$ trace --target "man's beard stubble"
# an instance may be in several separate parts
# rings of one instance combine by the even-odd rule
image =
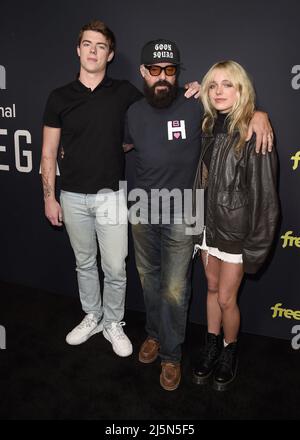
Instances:
[[[153,85],[150,87],[144,79],[144,94],[147,101],[150,105],[156,108],[160,109],[169,107],[176,98],[178,91],[178,83],[176,78],[174,85],[170,84],[167,80],[159,80]],[[156,94],[155,89],[158,86],[167,86],[167,89],[163,90],[159,90]]]

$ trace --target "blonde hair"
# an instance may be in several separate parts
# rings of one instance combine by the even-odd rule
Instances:
[[[204,117],[202,125],[203,132],[211,134],[217,117],[217,112],[210,101],[209,94],[209,87],[216,69],[223,69],[228,73],[230,80],[237,91],[237,99],[231,110],[227,115],[226,120],[228,123],[228,132],[231,137],[236,129],[239,133],[239,139],[235,147],[237,151],[240,151],[246,140],[249,123],[253,115],[255,108],[255,92],[251,81],[247,73],[243,67],[235,61],[228,60],[219,62],[213,65],[206,74],[203,79],[201,87],[201,97],[204,108]]]

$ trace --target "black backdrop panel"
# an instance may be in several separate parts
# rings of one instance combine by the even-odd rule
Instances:
[[[76,48],[77,35],[81,25],[93,18],[101,18],[115,31],[118,42],[116,56],[109,70],[110,76],[129,79],[140,88],[141,82],[138,69],[140,48],[148,40],[160,37],[174,39],[180,47],[184,66],[180,79],[181,83],[201,78],[213,63],[222,59],[233,59],[244,65],[253,77],[258,95],[258,106],[269,113],[276,135],[280,167],[280,193],[282,208],[282,220],[278,230],[274,252],[264,270],[258,276],[246,278],[240,296],[242,331],[290,339],[292,327],[300,320],[300,303],[298,291],[300,207],[298,203],[300,140],[298,111],[300,91],[299,19],[300,7],[299,1],[262,1],[242,2],[237,0],[215,1],[211,4],[203,1],[112,1],[87,0],[83,2],[71,0],[42,2],[32,1],[20,2],[13,0],[1,5],[0,28],[0,170],[1,214],[0,218],[1,246],[0,279],[28,285],[63,294],[77,295],[74,259],[66,232],[50,227],[44,216],[39,170],[41,147],[41,121],[46,98],[51,90],[72,80],[78,71]],[[202,266],[198,260],[194,265],[193,290],[190,319],[196,322],[205,322],[205,285]],[[128,263],[128,283],[127,308],[143,310],[143,300],[135,266],[131,241]],[[127,176],[130,188],[134,171],[134,152],[127,155]]]

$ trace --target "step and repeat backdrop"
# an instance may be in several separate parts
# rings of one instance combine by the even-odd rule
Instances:
[[[300,131],[299,127],[300,81],[299,24],[300,5],[298,1],[279,2],[253,0],[249,3],[233,0],[208,2],[200,1],[109,1],[88,0],[84,2],[73,0],[30,1],[20,2],[13,0],[1,6],[0,27],[0,175],[1,209],[0,221],[1,249],[0,280],[31,286],[58,294],[78,295],[73,255],[65,229],[52,228],[44,216],[43,200],[39,170],[41,151],[42,116],[47,96],[51,90],[73,80],[79,69],[76,46],[78,32],[82,25],[96,17],[106,22],[117,35],[117,49],[115,58],[109,69],[109,75],[118,78],[128,79],[138,87],[142,86],[139,74],[139,59],[141,46],[150,39],[167,38],[176,41],[181,51],[183,67],[180,77],[180,83],[201,79],[212,63],[224,59],[233,59],[243,65],[252,76],[256,89],[259,108],[268,112],[274,128],[280,165],[279,189],[281,204],[281,217],[272,254],[264,268],[258,275],[245,277],[239,298],[242,317],[242,331],[293,340],[300,334],[299,258],[300,250],[300,211],[298,191],[300,187]],[[205,305],[206,287],[201,264],[197,259],[193,271],[193,294],[190,311],[190,321],[206,323]],[[128,309],[143,310],[143,298],[135,266],[132,244],[130,239],[127,303]],[[134,152],[130,152],[126,159],[128,186],[132,185],[134,172]]]

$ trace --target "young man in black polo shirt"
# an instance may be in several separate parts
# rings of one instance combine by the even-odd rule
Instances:
[[[127,116],[126,144],[135,146],[136,154],[136,187],[145,191],[149,199],[141,205],[140,222],[132,225],[136,263],[142,284],[146,311],[146,331],[148,336],[140,348],[139,355],[140,362],[147,364],[155,361],[159,354],[161,362],[160,384],[165,389],[171,391],[178,387],[181,377],[181,346],[184,340],[188,306],[191,288],[191,259],[193,251],[192,235],[187,235],[187,226],[182,215],[182,206],[174,203],[171,209],[169,222],[165,222],[170,199],[166,193],[161,199],[161,204],[157,212],[153,212],[153,206],[158,206],[158,192],[153,196],[153,189],[172,191],[177,188],[182,196],[185,189],[192,188],[200,151],[201,106],[196,100],[187,100],[182,89],[178,88],[177,79],[180,62],[179,50],[174,42],[158,39],[147,43],[142,50],[140,71],[144,79],[145,98],[138,101],[129,108]],[[261,147],[261,138],[266,149],[267,134],[272,132],[267,115],[257,112],[249,127],[248,138],[255,130],[258,140],[257,147]]]
[[[125,261],[127,254],[127,204],[123,192],[119,190],[119,181],[124,180],[124,153],[122,147],[125,112],[131,104],[141,97],[141,93],[127,81],[119,81],[111,79],[106,76],[107,63],[114,57],[115,36],[101,21],[94,21],[83,27],[80,32],[77,50],[80,61],[80,71],[78,79],[67,85],[53,91],[49,96],[44,115],[43,147],[41,164],[46,216],[53,225],[60,226],[64,221],[76,259],[76,266],[81,304],[86,315],[82,322],[65,337],[68,344],[75,345],[85,342],[90,336],[103,330],[104,337],[112,343],[113,350],[120,356],[129,356],[132,352],[132,344],[123,331],[124,304],[126,284]],[[60,143],[62,148],[61,173],[61,188],[60,205],[56,200],[55,193],[56,158]],[[104,280],[103,303],[101,301],[99,278],[96,259],[97,251],[97,238],[99,243]]]

